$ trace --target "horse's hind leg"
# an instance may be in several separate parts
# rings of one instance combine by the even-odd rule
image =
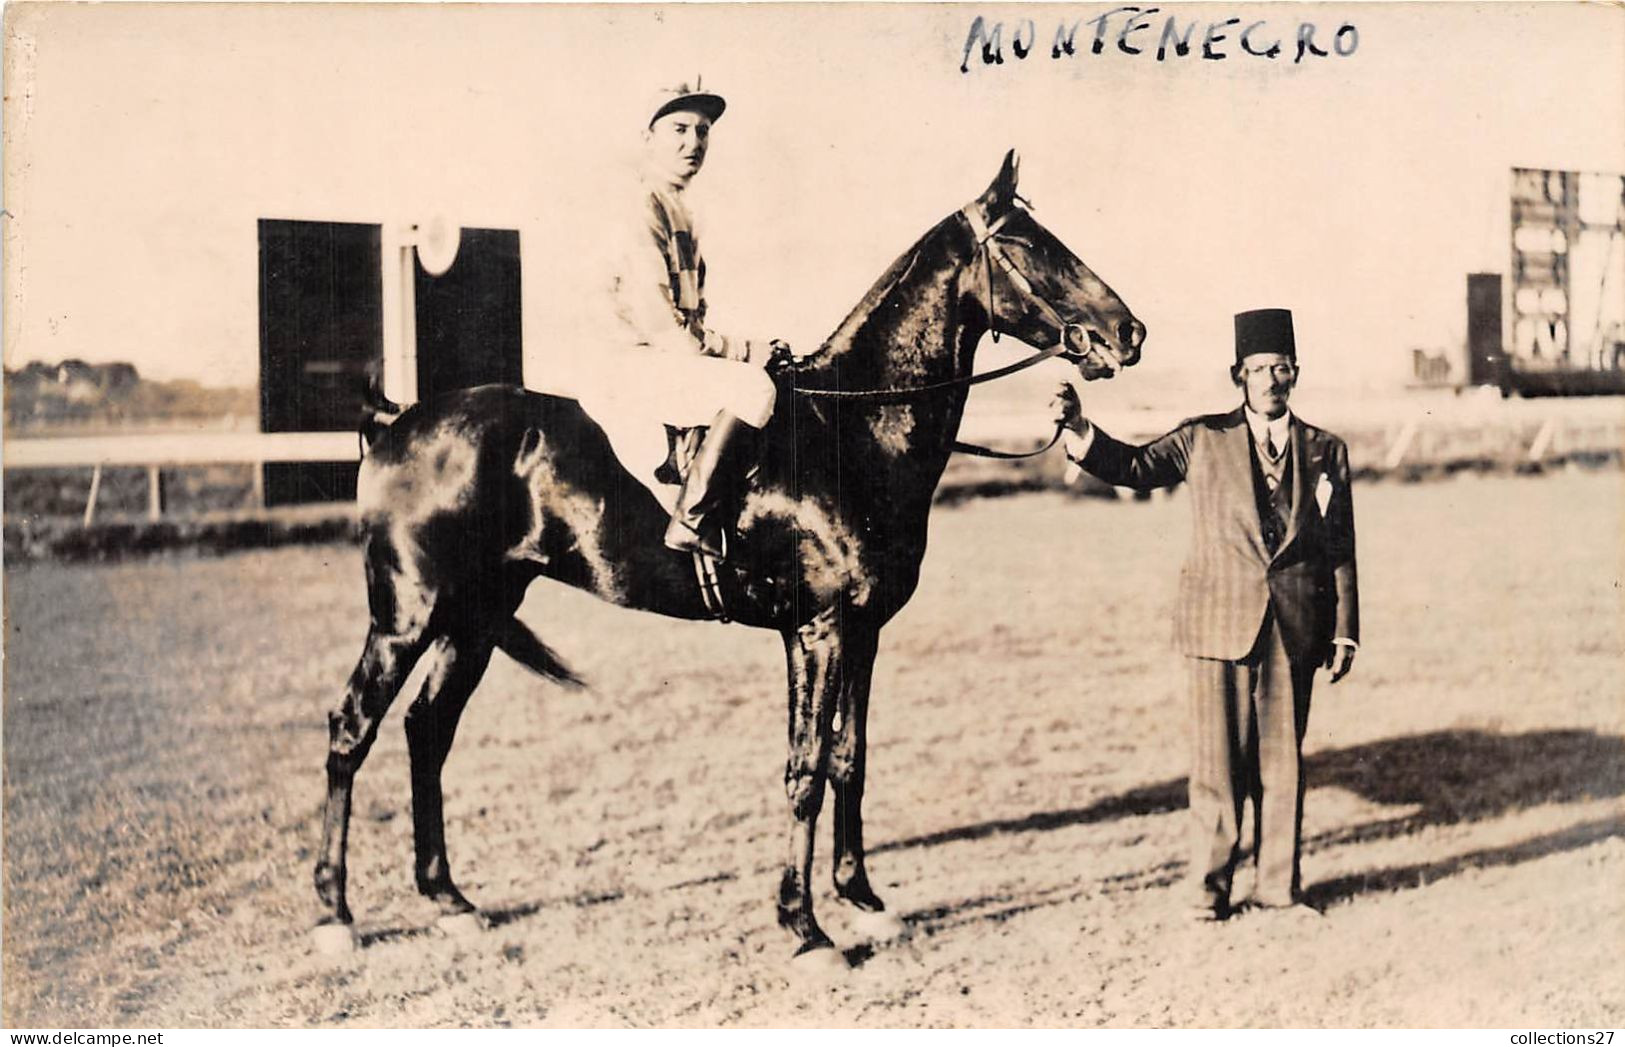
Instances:
[[[478,922],[455,919],[477,911],[452,882],[445,845],[442,782],[442,768],[452,745],[458,723],[468,700],[488,666],[495,644],[495,634],[489,628],[456,632],[437,639],[427,655],[428,672],[422,689],[406,713],[405,730],[408,742],[412,791],[416,884],[419,892],[437,903],[443,929],[478,928]]]
[[[423,651],[426,641],[420,628],[399,636],[383,633],[375,622],[369,632],[362,654],[339,705],[329,714],[329,751],[327,759],[327,789],[321,850],[314,872],[315,887],[323,912],[318,925],[318,945],[324,948],[347,948],[353,943],[349,930],[353,918],[346,901],[346,852],[354,779],[376,738],[379,723]],[[323,936],[327,927],[341,928],[343,933]]]

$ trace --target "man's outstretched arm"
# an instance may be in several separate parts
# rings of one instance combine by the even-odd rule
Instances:
[[[1136,446],[1116,440],[1083,417],[1076,393],[1070,385],[1063,385],[1052,402],[1055,420],[1062,428],[1063,449],[1070,460],[1107,483],[1144,490],[1170,486],[1183,480],[1188,469],[1191,440],[1191,426],[1183,425],[1148,443]]]

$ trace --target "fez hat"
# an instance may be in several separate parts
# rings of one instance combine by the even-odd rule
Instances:
[[[1247,356],[1260,353],[1278,353],[1296,361],[1295,343],[1291,311],[1283,308],[1268,308],[1237,313],[1234,318],[1235,334],[1235,356],[1238,364]]]
[[[692,84],[685,82],[657,91],[652,101],[648,124],[649,128],[666,115],[677,110],[692,110],[705,116],[713,123],[720,118],[726,107],[726,102],[721,96],[703,91],[700,77],[696,76]]]

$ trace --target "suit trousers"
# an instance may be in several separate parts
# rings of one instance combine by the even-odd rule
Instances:
[[[1301,751],[1316,662],[1294,663],[1285,649],[1274,613],[1267,613],[1253,649],[1242,661],[1188,657],[1192,739],[1189,797],[1192,838],[1192,881],[1204,904],[1228,905],[1241,852],[1241,827],[1244,802],[1251,797],[1254,817],[1253,857],[1257,867],[1253,897],[1265,905],[1290,905],[1300,894],[1301,821],[1304,790]]]

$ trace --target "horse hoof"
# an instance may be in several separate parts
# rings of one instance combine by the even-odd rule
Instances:
[[[880,943],[904,940],[912,934],[912,927],[899,916],[890,911],[871,912],[853,908],[848,910],[847,921],[854,934],[864,941],[872,943]]]
[[[355,952],[359,947],[359,937],[351,924],[337,923],[327,923],[319,925],[312,929],[311,940],[314,952],[324,955],[343,955]]]
[[[850,971],[850,966],[842,953],[832,946],[822,946],[797,953],[791,960],[791,973],[799,979],[816,980],[827,980],[843,976]]]
[[[478,910],[442,916],[436,920],[436,927],[441,933],[449,937],[460,938],[477,936],[487,930],[489,925],[484,915]]]

